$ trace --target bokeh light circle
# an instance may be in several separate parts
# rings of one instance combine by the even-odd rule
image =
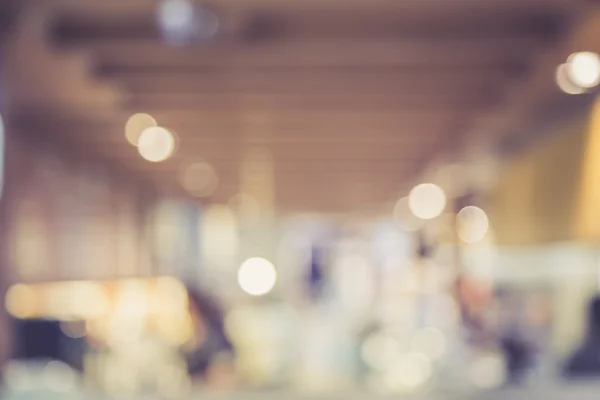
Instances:
[[[585,93],[585,90],[574,83],[571,79],[568,72],[569,64],[560,64],[556,71],[556,81],[557,85],[564,93],[574,95],[581,94]]]
[[[156,18],[160,29],[164,38],[169,42],[176,44],[182,44],[187,43],[195,39],[205,39],[212,38],[218,31],[220,22],[216,14],[210,8],[196,4],[190,0],[162,0],[158,5]]]
[[[201,160],[193,163],[184,168],[181,172],[179,178],[181,184],[190,194],[196,197],[207,197],[214,193],[218,185],[218,177],[213,167],[205,161]]]
[[[254,296],[260,296],[269,293],[275,285],[277,278],[276,270],[273,264],[269,261],[263,258],[257,257],[250,258],[243,262],[238,272],[238,282],[240,287],[247,293]]]
[[[134,146],[137,146],[140,137],[143,131],[149,128],[157,126],[157,122],[151,115],[143,113],[136,113],[129,118],[125,126],[125,136],[128,142]]]
[[[429,183],[425,183],[416,186],[412,189],[409,195],[409,207],[411,211],[416,217],[427,220],[438,217],[444,211],[446,204],[446,196],[443,190],[437,185]]]
[[[567,63],[568,67],[567,70],[569,78],[573,83],[582,88],[592,88],[596,86],[600,83],[600,57],[598,54],[591,52],[579,52],[571,55],[568,59]]]
[[[163,127],[151,127],[144,130],[141,134],[137,142],[139,154],[145,159],[151,162],[160,162],[169,158],[173,153],[175,149],[175,139],[173,134]]]
[[[461,209],[457,215],[457,234],[461,240],[467,243],[475,243],[481,241],[487,233],[489,228],[489,220],[486,213],[481,208],[474,206],[468,206]]]
[[[164,0],[158,5],[157,16],[158,23],[163,34],[168,40],[177,41],[183,41],[188,40],[193,36],[196,29],[196,14],[194,6],[190,0]]]

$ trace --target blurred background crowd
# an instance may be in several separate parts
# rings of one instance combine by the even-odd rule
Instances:
[[[600,379],[600,153],[600,4],[589,0],[218,0],[0,0],[0,368],[4,398],[182,399],[216,393],[306,393],[328,395],[444,396],[561,387]]]

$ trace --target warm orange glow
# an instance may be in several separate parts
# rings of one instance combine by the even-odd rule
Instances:
[[[36,292],[26,285],[20,284],[10,287],[5,297],[6,309],[12,316],[18,318],[28,318],[34,316],[36,309]]]
[[[600,185],[597,184],[599,176],[600,166],[600,101],[597,101],[591,112],[591,121],[589,125],[585,146],[585,153],[583,161],[581,177],[579,205],[578,209],[577,224],[578,236],[588,240],[598,241],[600,237],[600,209],[597,204],[600,199]]]
[[[179,280],[169,277],[159,277],[147,279],[127,279],[103,282],[89,281],[73,281],[32,284],[17,284],[8,289],[6,296],[6,307],[11,315],[21,318],[54,318],[64,322],[85,320],[90,321],[97,321],[110,315],[135,316],[150,313],[161,316],[168,314],[179,315],[187,313],[187,292],[185,287]]]

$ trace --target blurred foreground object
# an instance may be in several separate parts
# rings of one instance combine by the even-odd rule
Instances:
[[[187,395],[192,378],[198,377],[208,384],[222,386],[233,379],[233,351],[224,331],[223,315],[216,301],[196,289],[189,289],[176,278],[166,276],[154,278],[125,279],[112,281],[78,281],[15,285],[9,288],[6,298],[6,309],[14,318],[13,360],[42,363],[54,360],[63,363],[75,371],[81,371],[85,382],[115,397],[128,396],[151,392],[170,397]]]
[[[587,336],[584,340],[583,344],[577,349],[567,362],[564,373],[569,378],[600,378],[600,297],[596,296],[590,303],[588,315],[588,327]]]
[[[224,314],[215,299],[194,288],[187,287],[190,316],[193,324],[193,338],[185,344],[184,348],[189,374],[194,378],[201,378],[213,383],[218,386],[230,386],[233,381],[233,347],[225,331]]]

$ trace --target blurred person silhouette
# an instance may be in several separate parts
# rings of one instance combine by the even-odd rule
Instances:
[[[563,372],[566,378],[600,378],[600,296],[596,296],[590,303],[588,311],[588,322],[587,335],[583,342],[568,359]]]
[[[220,306],[214,298],[194,288],[187,286],[189,310],[193,325],[193,338],[184,348],[189,373],[193,381],[200,380],[210,385],[217,386],[228,386],[232,383],[234,375],[233,367],[234,355],[234,349],[226,333],[224,322],[224,314]]]
[[[525,298],[522,294],[504,290],[501,287],[496,293],[499,309],[497,325],[498,344],[504,356],[507,382],[506,383],[510,385],[519,385],[526,382],[535,366],[537,350],[535,343],[538,339],[531,331],[523,314],[524,304]]]
[[[507,383],[516,385],[524,383],[527,378],[528,373],[533,366],[534,362],[535,349],[522,332],[521,327],[513,324],[501,335],[500,342],[501,348],[505,358],[507,378]]]
[[[326,280],[324,268],[324,259],[323,250],[316,246],[312,246],[308,278],[308,283],[310,295],[313,300],[318,300],[322,296],[325,285],[325,280]]]

